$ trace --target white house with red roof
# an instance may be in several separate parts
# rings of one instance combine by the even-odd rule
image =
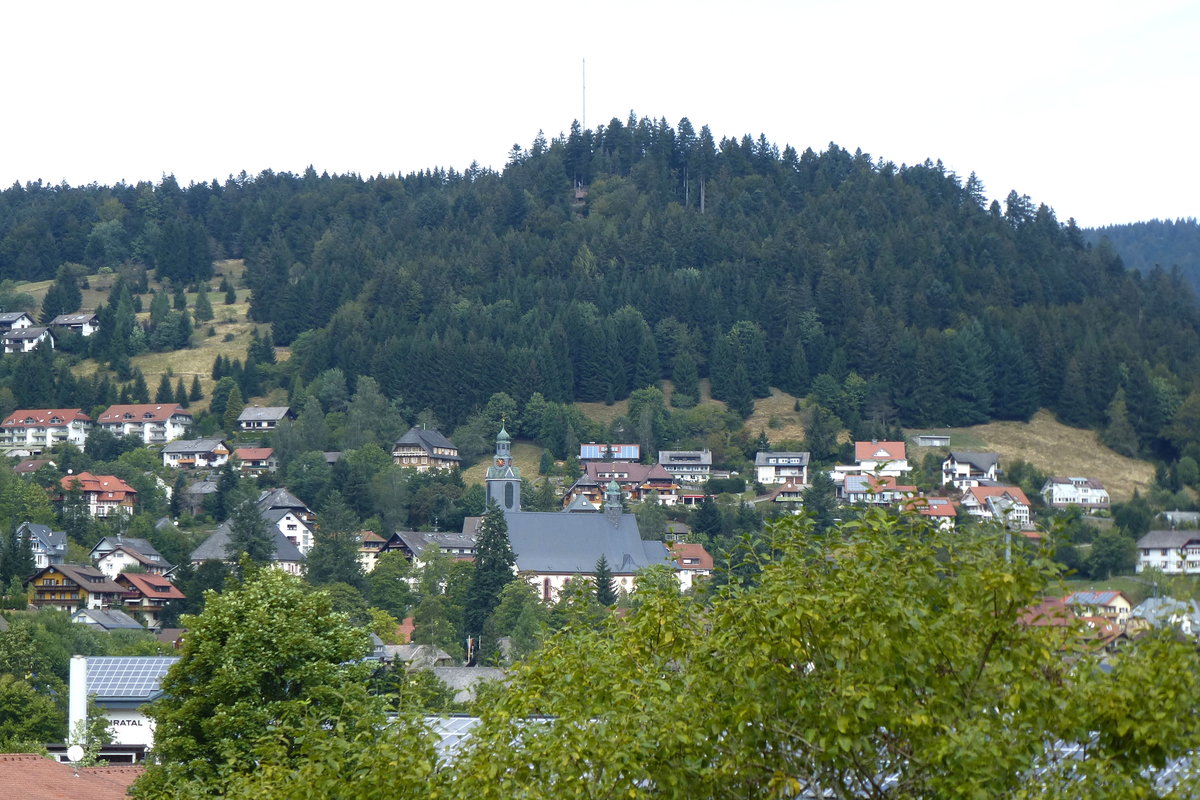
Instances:
[[[100,415],[96,424],[117,436],[133,435],[141,438],[145,444],[163,444],[184,437],[190,428],[193,420],[191,413],[177,404],[165,404],[152,404],[113,405]]]
[[[244,474],[256,475],[268,472],[273,472],[277,469],[278,463],[272,448],[268,447],[243,447],[234,449],[234,457],[238,463],[239,470]]]
[[[94,475],[89,472],[83,472],[63,477],[60,482],[63,491],[57,499],[60,503],[64,501],[67,492],[78,488],[89,514],[94,517],[107,517],[119,513],[132,514],[137,500],[137,491],[119,478],[111,475]]]
[[[907,511],[912,511],[929,520],[944,530],[953,530],[956,524],[957,512],[954,504],[949,498],[941,497],[917,497],[905,503],[904,507]]]
[[[704,578],[712,574],[714,563],[713,558],[700,543],[674,542],[667,545],[668,549],[678,568],[677,573],[682,590],[689,590],[699,578]]]
[[[24,449],[33,452],[39,452],[62,442],[67,442],[81,448],[85,445],[87,437],[93,426],[93,420],[79,408],[69,409],[23,409],[14,411],[6,416],[0,424],[0,447],[7,449]]]
[[[962,498],[961,503],[963,511],[978,518],[994,520],[1013,530],[1024,530],[1029,528],[1031,523],[1030,502],[1020,487],[1003,485],[981,486],[968,487]]]
[[[185,599],[185,595],[168,579],[160,575],[136,573],[120,573],[114,581],[127,589],[124,599],[125,610],[144,614],[149,627],[158,627],[160,613],[167,602]]]
[[[905,441],[880,441],[879,440],[855,442],[855,461],[859,472],[883,476],[899,477],[910,471],[910,467],[907,458]]]

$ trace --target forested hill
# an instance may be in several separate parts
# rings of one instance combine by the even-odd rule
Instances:
[[[1156,220],[1085,230],[1085,240],[1097,245],[1106,238],[1121,257],[1126,266],[1148,274],[1156,265],[1168,270],[1177,267],[1194,288],[1200,289],[1200,225],[1196,218],[1172,220]]]
[[[375,376],[388,394],[453,426],[499,390],[522,401],[539,391],[549,400],[614,401],[659,378],[673,379],[684,404],[708,375],[714,396],[743,411],[771,385],[838,407],[845,417],[920,425],[962,425],[994,418],[1021,419],[1046,406],[1067,423],[1104,426],[1119,387],[1129,410],[1117,412],[1146,445],[1154,442],[1200,374],[1200,319],[1192,294],[1180,279],[1160,270],[1138,275],[1107,248],[1088,246],[1080,229],[1014,191],[1003,205],[986,202],[979,180],[956,176],[935,163],[901,167],[831,145],[823,153],[780,150],[764,137],[714,141],[707,128],[632,118],[513,149],[504,172],[433,170],[398,178],[265,173],[182,188],[170,177],[157,185],[98,187],[15,186],[0,195],[0,278],[47,279],[64,260],[95,268],[133,259],[183,283],[205,277],[205,258],[194,258],[206,235],[215,256],[245,257],[255,319],[271,323],[276,343],[294,347],[290,364],[304,381],[330,367]]]

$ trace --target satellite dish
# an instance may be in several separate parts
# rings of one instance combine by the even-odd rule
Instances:
[[[83,747],[77,744],[73,744],[67,748],[66,754],[69,761],[75,763],[83,760],[85,756],[85,751]]]

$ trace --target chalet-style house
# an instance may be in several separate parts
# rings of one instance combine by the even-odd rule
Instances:
[[[35,326],[35,320],[28,314],[24,312],[0,312],[0,332],[6,332],[19,329],[31,327]]]
[[[275,429],[283,419],[294,419],[295,415],[289,407],[269,407],[249,406],[244,408],[238,419],[238,425],[242,431],[267,431]]]
[[[595,507],[603,503],[604,493],[609,483],[614,480],[621,489],[624,498],[636,502],[643,502],[655,497],[660,505],[675,505],[678,500],[678,486],[673,476],[660,464],[646,465],[638,462],[618,461],[589,461],[584,464],[584,474],[567,490],[563,499],[563,505],[568,506],[581,496]]]
[[[415,469],[420,472],[434,470],[459,468],[462,461],[457,447],[438,431],[415,426],[395,442],[392,450],[393,462],[401,467]]]
[[[1138,550],[1138,560],[1135,570],[1139,573],[1147,569],[1154,569],[1168,575],[1195,574],[1200,573],[1200,530],[1151,530],[1135,543]]]
[[[1029,500],[1019,487],[1000,485],[997,486],[977,486],[968,488],[962,497],[961,504],[963,511],[978,518],[994,520],[1013,530],[1027,530],[1031,523]]]
[[[787,504],[797,514],[802,511],[803,495],[808,486],[793,480],[787,482],[771,491],[767,496],[771,502]]]
[[[127,590],[124,599],[125,609],[142,615],[146,620],[149,627],[159,628],[160,616],[164,607],[170,601],[186,599],[184,594],[168,579],[160,575],[136,573],[121,573],[116,577],[115,581]]]
[[[584,464],[590,461],[606,461],[639,462],[641,458],[641,449],[639,444],[606,444],[589,443],[580,445],[579,462]]]
[[[90,556],[93,562],[104,574],[115,579],[120,573],[134,569],[143,569],[148,574],[161,576],[170,573],[174,568],[148,540],[141,538],[116,536],[110,537],[105,536],[91,549]]]
[[[957,512],[955,505],[946,497],[918,497],[905,502],[902,507],[908,511],[914,512],[929,520],[944,530],[953,530],[956,524]]]
[[[96,609],[82,608],[75,611],[71,616],[71,622],[81,624],[106,632],[114,630],[146,630],[143,625],[124,611],[118,608],[106,609]]]
[[[28,539],[33,556],[35,568],[39,569],[56,564],[65,562],[67,537],[65,531],[52,531],[49,526],[26,521],[18,525],[14,533],[19,542],[22,537]]]
[[[379,549],[379,553],[397,551],[402,553],[417,566],[421,566],[425,560],[424,555],[430,551],[439,551],[454,560],[474,560],[476,549],[476,538],[463,532],[430,532],[396,531]]]
[[[385,547],[388,542],[386,538],[372,531],[364,531],[360,533],[358,557],[363,570],[368,573],[373,571],[380,556],[385,552]]]
[[[896,506],[907,500],[914,498],[917,494],[917,486],[899,484],[895,476],[868,474],[846,475],[838,488],[840,500],[846,504],[859,505]]]
[[[1132,604],[1122,591],[1079,591],[1066,596],[1064,600],[1067,606],[1073,608],[1080,617],[1098,616],[1124,626],[1132,613]]]
[[[35,326],[31,327],[17,328],[4,332],[0,337],[0,343],[5,354],[22,353],[27,353],[42,345],[53,349],[55,345],[54,338],[47,327]]]
[[[33,588],[32,604],[39,608],[49,608],[66,611],[73,611],[78,608],[98,608],[121,607],[125,589],[95,567],[63,563],[51,565],[38,570],[23,582],[24,586]]]
[[[942,485],[949,484],[962,491],[974,486],[978,486],[982,482],[998,482],[999,466],[999,457],[998,453],[962,451],[951,451],[949,457],[942,463]]]
[[[93,426],[92,419],[79,408],[71,409],[51,409],[17,410],[7,415],[0,424],[0,447],[7,450],[19,449],[32,453],[40,452],[62,442],[67,442],[82,449]]]
[[[231,537],[231,523],[227,520],[197,548],[191,553],[190,560],[194,566],[199,566],[209,560],[221,561],[232,564],[236,563],[238,555],[230,552]],[[274,548],[269,558],[272,565],[290,574],[299,575],[302,571],[304,558],[297,546],[275,527],[271,527]]]
[[[857,470],[861,474],[867,473],[882,476],[900,477],[910,471],[905,442],[887,441],[855,442],[855,457]]]
[[[244,475],[256,475],[277,471],[278,463],[272,448],[266,447],[243,447],[234,449],[234,456],[240,473]]]
[[[231,449],[225,441],[219,438],[203,438],[199,439],[177,439],[166,444],[161,451],[163,466],[190,469],[219,467],[229,460]]]
[[[658,462],[674,477],[676,481],[693,484],[706,482],[710,479],[712,470],[712,451],[707,450],[677,451],[659,451]]]
[[[520,511],[521,478],[519,469],[511,465],[511,440],[502,429],[497,438],[494,466],[487,471],[486,496],[503,510],[513,551],[516,556],[516,570],[530,582],[545,602],[556,600],[569,580],[594,577],[596,563],[603,554],[609,565],[617,587],[626,592],[634,591],[637,570],[657,564],[675,568],[676,563],[662,541],[642,541],[635,516],[623,511],[620,486],[610,480],[602,511],[586,513]],[[464,520],[462,532],[464,536],[476,538],[482,517],[469,517]]]
[[[180,405],[173,404],[149,404],[113,405],[100,415],[97,421],[98,425],[119,437],[130,435],[138,437],[146,444],[162,444],[185,437],[192,424],[192,414]]]
[[[1056,508],[1065,508],[1076,505],[1086,511],[1108,510],[1110,506],[1110,496],[1101,482],[1095,478],[1079,477],[1050,477],[1042,487],[1041,494],[1048,506]]]
[[[677,566],[681,587],[685,591],[693,587],[698,580],[711,576],[714,566],[713,558],[701,543],[673,542],[668,545],[669,551]]]
[[[94,475],[88,472],[82,472],[75,475],[68,475],[59,480],[62,491],[58,498],[58,502],[63,503],[68,493],[77,489],[82,493],[82,499],[91,517],[107,517],[117,513],[132,514],[137,502],[137,491],[119,478],[111,475]]]
[[[58,330],[74,332],[84,337],[90,336],[99,330],[99,319],[95,313],[87,312],[77,312],[72,314],[65,314],[57,316],[48,323],[50,328]]]
[[[808,468],[810,460],[810,452],[758,451],[755,458],[756,481],[765,486],[788,483],[809,484]]]

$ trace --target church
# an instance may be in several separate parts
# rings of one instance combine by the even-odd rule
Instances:
[[[521,476],[511,457],[511,438],[503,426],[497,437],[494,459],[486,474],[487,503],[496,503],[504,512],[511,546],[516,556],[516,568],[538,591],[544,601],[555,602],[568,580],[581,577],[592,578],[597,561],[604,555],[613,574],[615,585],[627,594],[634,589],[637,571],[653,565],[664,565],[676,571],[677,564],[662,541],[642,541],[635,515],[623,511],[620,488],[612,481],[607,488],[602,511],[585,511],[530,512],[521,510]],[[476,537],[482,517],[469,517],[464,520],[463,534]]]

